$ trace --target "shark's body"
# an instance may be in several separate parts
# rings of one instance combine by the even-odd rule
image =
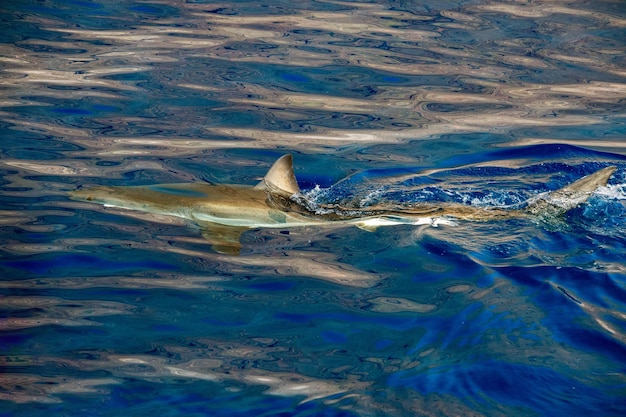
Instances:
[[[477,221],[486,221],[516,217],[543,215],[559,215],[586,201],[597,188],[605,185],[616,168],[607,167],[532,202],[524,209],[481,208],[458,204],[445,204],[441,205],[419,204],[406,207],[384,206],[372,206],[365,208],[349,208],[337,206],[318,206],[313,210],[301,195],[293,170],[291,155],[284,155],[275,162],[261,182],[255,186],[229,185],[218,185],[199,183],[125,187],[92,187],[72,192],[72,199],[97,203],[102,205],[185,218],[196,222],[204,230],[203,234],[219,252],[237,253],[240,247],[239,237],[243,230],[254,228],[287,228],[314,225],[339,225],[352,224],[369,231],[382,226],[402,224],[434,224],[442,219],[453,219]]]

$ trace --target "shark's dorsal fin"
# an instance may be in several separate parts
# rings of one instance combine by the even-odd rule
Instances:
[[[279,158],[268,171],[263,180],[255,188],[264,188],[268,187],[273,190],[282,191],[289,194],[289,195],[299,193],[300,191],[293,169],[293,159],[291,154],[286,154]]]

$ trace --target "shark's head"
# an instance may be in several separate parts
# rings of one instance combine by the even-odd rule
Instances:
[[[99,204],[108,207],[115,207],[136,210],[145,211],[146,207],[155,205],[154,202],[147,193],[153,193],[151,190],[140,187],[123,187],[101,186],[81,188],[74,191],[70,192],[70,198],[74,200]]]
[[[94,203],[110,205],[116,205],[115,203],[118,199],[120,203],[123,198],[116,188],[105,186],[93,186],[95,187],[80,188],[71,192],[70,193],[70,198],[77,201],[91,202]]]

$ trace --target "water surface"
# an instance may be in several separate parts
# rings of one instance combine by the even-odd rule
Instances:
[[[0,143],[0,416],[88,415],[93,416],[460,416],[622,416],[626,407],[626,286],[625,13],[623,1],[454,1],[434,2],[270,1],[191,2],[175,1],[25,1],[0,5]],[[243,234],[241,256],[215,253],[197,226],[179,219],[112,209],[69,200],[68,191],[87,185],[145,185],[199,181],[255,185],[276,158],[285,153],[294,153],[296,174],[303,192],[316,203],[460,203],[485,207],[516,206],[611,164],[618,168],[608,185],[561,219],[510,219],[497,222],[388,227],[369,232],[355,228],[304,227],[287,230],[251,230]]]

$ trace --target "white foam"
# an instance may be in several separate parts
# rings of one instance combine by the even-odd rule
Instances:
[[[311,201],[316,201],[319,196],[322,195],[327,192],[327,189],[324,189],[320,188],[320,186],[316,184],[314,188],[310,190],[302,192],[301,193],[302,196],[307,199]]]
[[[458,223],[449,218],[442,217],[438,217],[432,218],[427,217],[423,218],[420,218],[410,223],[413,225],[429,225],[433,227],[438,227],[439,225],[456,226],[458,225]]]
[[[621,184],[610,184],[604,187],[600,187],[595,191],[595,195],[596,195],[608,200],[626,200],[626,183]]]
[[[372,191],[367,195],[360,200],[359,203],[360,207],[363,207],[376,202],[379,197],[383,194],[383,189],[378,189],[373,191]]]

